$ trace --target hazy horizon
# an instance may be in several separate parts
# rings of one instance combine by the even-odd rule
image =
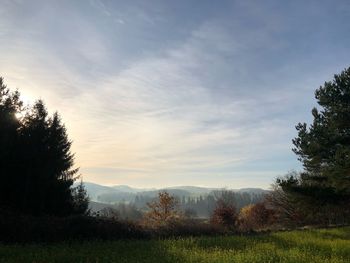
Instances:
[[[313,91],[349,65],[350,57],[350,2],[345,0],[333,1],[184,1],[106,1],[102,0],[80,1],[19,1],[1,0],[0,19],[0,74],[10,89],[19,89],[26,103],[33,103],[35,99],[43,99],[51,113],[57,110],[61,115],[73,144],[72,148],[76,155],[76,163],[85,181],[106,185],[127,185],[140,188],[186,185],[197,186],[239,188],[252,187],[269,188],[276,177],[302,168],[292,150],[292,140],[296,135],[295,125],[299,122],[311,122],[311,110],[316,104]]]
[[[182,184],[176,185],[161,186],[155,187],[140,187],[131,185],[123,184],[102,184],[94,182],[88,181],[83,181],[83,183],[90,183],[97,184],[102,186],[111,187],[122,186],[126,186],[134,189],[138,189],[157,190],[161,190],[167,188],[175,188],[190,187],[209,188],[218,189],[237,190],[247,188],[259,188],[264,190],[268,190],[271,188],[269,187],[265,188],[261,187],[245,187],[235,188],[224,186],[215,187],[206,185],[180,185]],[[80,183],[78,180],[76,183]]]

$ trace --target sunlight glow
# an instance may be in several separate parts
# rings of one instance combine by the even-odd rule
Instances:
[[[20,120],[21,119],[23,118],[23,113],[21,112],[17,112],[15,115],[16,118]]]

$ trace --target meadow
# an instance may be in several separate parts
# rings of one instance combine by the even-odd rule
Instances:
[[[0,245],[0,262],[13,263],[11,262],[40,263],[66,262],[87,263],[128,262],[180,262],[184,263],[189,262],[278,262],[324,262],[331,263],[350,262],[350,227],[325,229],[299,230],[244,236],[195,237],[152,240],[131,240],[74,242],[42,245],[38,244],[24,245]]]

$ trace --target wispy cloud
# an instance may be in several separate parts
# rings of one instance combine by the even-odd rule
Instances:
[[[142,170],[138,173],[143,178],[147,173],[150,179],[157,175],[166,178],[178,174],[192,172],[214,175],[221,172],[228,174],[243,164],[252,160],[263,158],[267,151],[279,151],[284,140],[284,147],[288,150],[290,137],[285,141],[288,128],[283,120],[268,119],[270,114],[281,109],[281,104],[286,101],[285,96],[272,98],[261,95],[233,97],[229,100],[219,97],[213,100],[213,89],[205,85],[206,80],[212,77],[200,74],[214,65],[205,63],[209,58],[212,62],[224,60],[219,50],[224,50],[224,56],[231,51],[227,48],[212,48],[210,53],[205,47],[215,42],[207,27],[203,26],[193,33],[190,38],[176,48],[139,61],[110,79],[103,79],[99,85],[99,95],[93,93],[85,97],[84,103],[88,108],[82,111],[89,114],[95,112],[95,117],[102,116],[100,125],[96,123],[97,127],[107,127],[106,132],[96,142],[96,134],[101,134],[101,131],[94,131],[91,135],[95,140],[90,148],[92,152],[86,156],[97,156],[95,166],[121,168],[125,166],[136,168],[147,167],[148,172]],[[235,42],[224,29],[220,35],[214,30],[221,46]],[[245,88],[238,85],[237,90]],[[84,166],[93,161],[89,159]],[[110,133],[115,130],[117,135]],[[263,113],[262,106],[267,112]]]
[[[157,2],[153,5],[117,3],[93,0],[84,4],[73,4],[65,1],[52,4],[5,3],[0,19],[0,69],[10,87],[19,88],[28,100],[40,97],[47,102],[49,109],[59,111],[67,125],[70,137],[74,140],[73,149],[85,180],[109,184],[129,184],[137,186],[159,186],[187,184],[239,187],[250,186],[267,187],[276,176],[299,166],[291,152],[291,140],[295,135],[293,127],[298,121],[307,120],[314,89],[332,74],[343,68],[350,57],[343,46],[338,46],[333,59],[323,55],[332,48],[335,40],[331,39],[316,50],[307,47],[310,41],[320,36],[311,36],[308,28],[295,28],[294,24],[307,23],[303,19],[296,21],[297,13],[304,17],[306,13],[292,4],[286,10],[274,0],[264,5],[257,2],[225,3],[221,8],[203,4],[199,13],[188,12],[192,2],[173,3],[169,6]],[[319,34],[326,36],[332,33],[327,29],[320,28]],[[321,16],[325,11],[321,6],[315,17]],[[343,25],[340,21],[327,21]],[[342,41],[349,44],[349,38]],[[307,42],[300,37],[304,34]]]

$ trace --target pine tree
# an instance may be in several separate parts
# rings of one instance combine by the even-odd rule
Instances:
[[[82,181],[80,181],[80,183],[73,189],[74,191],[73,197],[74,207],[74,213],[77,214],[89,214],[90,212],[88,207],[89,205],[89,198],[87,194],[87,192]]]
[[[3,78],[0,78],[0,183],[0,204],[7,207],[11,206],[12,203],[17,201],[18,195],[22,189],[16,186],[17,175],[15,173],[16,169],[18,166],[17,153],[20,146],[18,142],[19,141],[18,130],[21,124],[16,115],[23,111],[23,104],[19,98],[19,91],[11,92],[3,82]]]
[[[286,191],[293,194],[297,197],[300,203],[316,207],[318,211],[323,210],[323,217],[334,215],[334,210],[338,211],[349,212],[350,196],[350,67],[339,74],[334,76],[334,80],[326,83],[315,91],[315,96],[321,109],[313,108],[312,113],[314,119],[312,124],[308,127],[307,123],[299,123],[296,127],[299,135],[292,141],[295,146],[293,150],[298,156],[304,167],[304,171],[298,176],[290,176],[284,179],[280,179],[276,182]]]
[[[18,91],[11,93],[3,84],[0,78],[0,164],[1,170],[0,199],[0,205],[19,212],[38,215],[43,214],[48,214],[62,216],[74,213],[85,213],[87,208],[83,203],[85,193],[82,186],[76,190],[71,187],[77,178],[78,169],[74,169],[74,155],[70,150],[72,142],[68,138],[65,126],[62,123],[58,113],[54,113],[51,118],[48,113],[43,101],[39,100],[33,106],[23,110],[21,99]],[[81,202],[77,210],[77,199]],[[23,117],[19,118],[15,117],[20,113]]]

